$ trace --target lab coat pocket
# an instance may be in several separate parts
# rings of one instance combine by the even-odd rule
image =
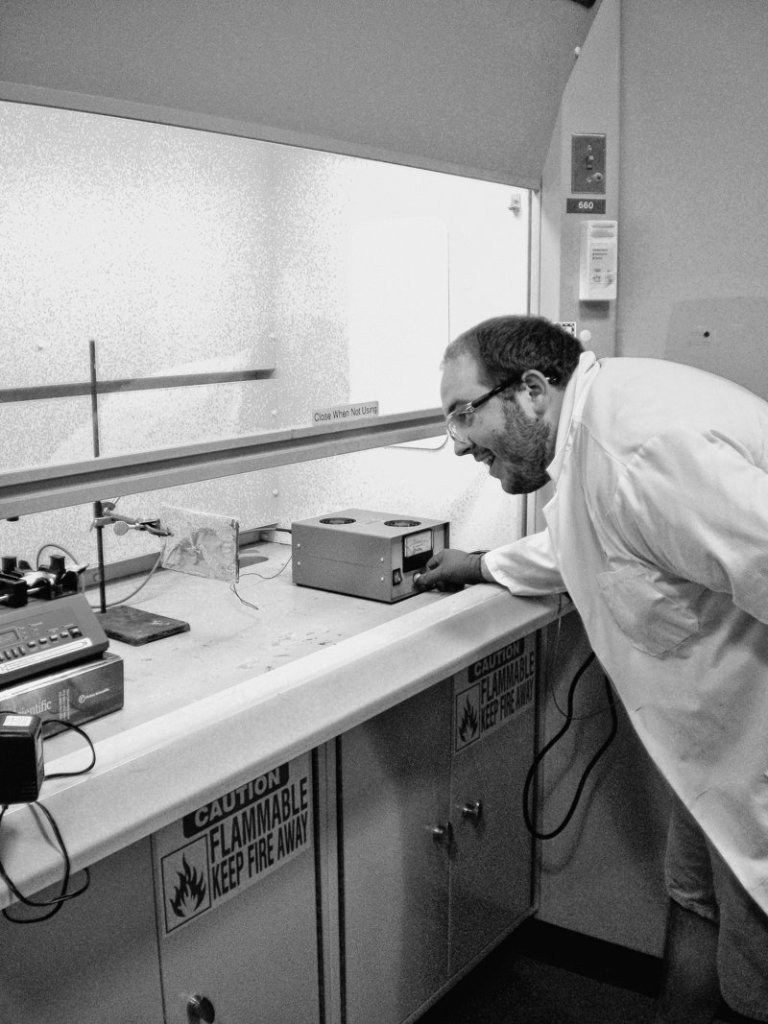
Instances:
[[[609,611],[619,627],[637,649],[656,657],[662,657],[672,652],[687,639],[700,631],[699,619],[690,607],[702,589],[686,581],[671,581],[634,564],[612,571],[600,573],[597,578],[601,593]]]

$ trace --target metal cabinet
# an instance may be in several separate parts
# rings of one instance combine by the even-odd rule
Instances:
[[[152,871],[149,840],[140,841],[90,867],[90,885],[86,892],[66,904],[50,921],[22,927],[0,918],[0,1019],[26,1024],[49,1024],[54,1020],[72,1020],[82,1024],[141,1024],[163,1020],[163,1015],[152,890]],[[17,917],[28,913],[16,904],[9,909]],[[50,891],[35,895],[36,899],[57,895]],[[73,886],[81,884],[82,874],[73,877]]]
[[[522,823],[521,804],[524,775],[533,757],[536,636],[532,635],[493,649],[455,674],[323,746],[220,794],[151,836],[93,866],[91,888],[48,923],[25,928],[0,921],[0,1016],[33,1024],[48,1024],[52,1007],[84,1024],[158,1022],[177,1024],[214,1019],[221,1024],[313,1024],[398,1024],[415,1018],[532,910],[532,843]]]
[[[340,769],[342,930],[346,1019],[349,1024],[393,1024],[414,1018],[532,910],[533,845],[522,818],[522,792],[525,774],[534,756],[537,637],[532,635],[493,650],[448,679],[342,736]]]
[[[425,691],[341,737],[342,883],[341,887],[344,991],[347,1024],[385,1024],[402,1020],[444,985],[447,975],[448,894],[450,843],[450,681]]]
[[[454,841],[450,880],[451,916],[449,973],[453,976],[475,961],[533,909],[533,840],[523,821],[523,793],[525,778],[534,758],[537,637],[532,635],[497,650],[463,670],[453,680],[453,748],[451,786],[451,819],[454,824]],[[469,706],[479,710],[479,722],[474,731],[464,724]]]
[[[192,1020],[237,1024],[263,1022],[270,1024],[309,1024],[320,1019],[320,1006],[311,758],[308,753],[215,798],[153,836],[160,959],[166,1024],[186,1024]]]
[[[172,825],[92,866],[90,887],[48,922],[21,927],[0,919],[0,1018],[30,1024],[49,1024],[52,1019],[72,1019],[81,1024],[160,1024],[185,1024],[215,1020],[221,1024],[310,1024],[321,1020],[315,870],[315,814],[311,757],[308,753],[216,797]],[[24,909],[13,906],[12,912],[22,916]]]

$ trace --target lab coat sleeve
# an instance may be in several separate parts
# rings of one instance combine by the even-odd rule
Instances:
[[[703,432],[675,427],[651,438],[628,464],[615,497],[616,521],[625,542],[637,557],[674,577],[693,582],[715,592],[730,594],[735,605],[760,621],[768,624],[768,473],[760,461],[761,450],[757,442],[751,447],[715,431]]]
[[[542,596],[566,591],[565,585],[562,579],[549,533],[547,530],[487,552],[484,557],[485,566],[496,581],[518,596]]]

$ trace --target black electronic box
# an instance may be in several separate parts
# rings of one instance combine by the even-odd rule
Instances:
[[[21,715],[10,712],[0,712],[0,805],[37,801],[44,776],[44,757],[41,719],[34,715]]]

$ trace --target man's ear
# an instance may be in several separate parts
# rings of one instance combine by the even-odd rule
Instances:
[[[534,407],[543,403],[545,407],[549,400],[551,386],[545,375],[539,371],[534,369],[530,369],[525,372],[522,377],[522,382],[529,395],[530,400]]]

